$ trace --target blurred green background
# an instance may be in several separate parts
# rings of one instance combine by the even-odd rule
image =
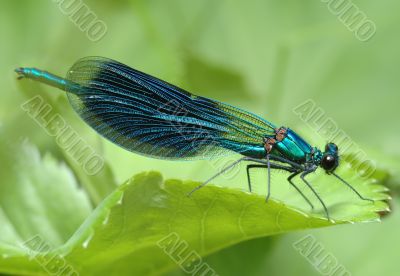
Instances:
[[[38,148],[42,154],[50,153],[58,159],[68,163],[67,158],[48,135],[20,108],[21,104],[35,95],[40,94],[52,100],[68,122],[103,156],[110,166],[99,178],[114,179],[119,184],[140,171],[159,170],[166,177],[202,181],[217,171],[219,164],[204,161],[178,162],[156,160],[132,154],[102,139],[84,124],[68,105],[64,93],[29,81],[17,82],[14,68],[21,66],[34,66],[63,76],[79,57],[95,55],[112,58],[189,90],[196,94],[227,102],[257,114],[279,125],[289,126],[308,137],[314,135],[315,129],[310,128],[291,110],[306,100],[312,99],[362,148],[395,176],[400,153],[399,90],[400,38],[398,34],[400,2],[396,1],[352,1],[377,25],[376,33],[368,42],[361,42],[329,9],[325,1],[311,0],[296,0],[274,1],[265,0],[233,1],[202,0],[198,1],[171,0],[167,1],[156,0],[84,1],[107,27],[107,34],[97,42],[91,41],[60,9],[57,3],[49,0],[31,1],[27,0],[13,1],[0,0],[0,60],[1,64],[0,125],[2,164],[13,162],[9,152],[16,143],[27,140]],[[352,275],[398,275],[399,242],[398,231],[400,226],[397,197],[392,206],[394,212],[380,223],[347,225],[294,233],[242,243],[207,257],[206,261],[221,275],[319,275],[318,271],[293,248],[292,244],[310,232]],[[275,196],[282,200],[287,196],[297,196],[287,187],[274,187]],[[5,165],[0,164],[0,182],[11,181]],[[236,177],[235,186],[245,190],[244,171]],[[185,274],[178,269],[170,275]],[[228,181],[221,180],[220,185],[230,185]],[[263,192],[261,183],[255,191]]]

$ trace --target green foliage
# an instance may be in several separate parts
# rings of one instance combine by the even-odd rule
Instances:
[[[354,275],[398,275],[396,246],[392,246],[398,241],[399,214],[395,212],[385,218],[384,223],[345,223],[378,220],[377,212],[387,210],[384,202],[369,203],[361,200],[341,183],[319,171],[309,179],[327,205],[338,227],[314,228],[329,225],[317,200],[299,180],[295,181],[316,206],[313,213],[295,190],[286,183],[287,174],[275,172],[272,177],[272,200],[266,205],[264,201],[266,176],[260,172],[253,175],[254,194],[245,193],[246,179],[244,168],[214,181],[220,187],[208,186],[188,198],[184,195],[190,188],[214,174],[220,168],[238,157],[196,162],[173,162],[151,159],[129,153],[102,139],[75,115],[61,92],[29,81],[16,82],[13,70],[19,66],[34,66],[62,75],[74,61],[83,56],[96,55],[110,57],[179,85],[197,94],[225,101],[260,115],[273,122],[293,128],[314,145],[322,148],[330,137],[322,136],[316,121],[303,122],[292,109],[310,98],[357,144],[378,164],[378,171],[368,179],[361,179],[344,159],[338,172],[365,196],[385,200],[386,185],[395,199],[390,204],[396,211],[400,185],[398,140],[400,136],[398,104],[400,100],[398,70],[400,41],[397,35],[399,2],[394,1],[383,4],[372,1],[356,1],[358,6],[377,25],[377,33],[369,42],[361,42],[333,15],[322,1],[187,1],[182,0],[162,1],[127,0],[123,1],[84,1],[108,27],[108,33],[100,42],[93,43],[50,1],[0,1],[0,24],[2,28],[0,48],[1,72],[0,116],[0,272],[9,274],[44,275],[43,264],[52,254],[61,254],[53,269],[58,269],[64,261],[83,274],[116,275],[140,273],[163,274],[175,268],[174,275],[185,274],[154,242],[174,231],[220,275],[319,275],[314,267],[293,249],[292,243],[310,232]],[[89,176],[51,136],[20,108],[21,103],[39,94],[104,159],[105,165],[98,175]],[[190,179],[194,181],[169,180],[163,181],[158,173],[139,173],[157,170],[167,179]],[[244,204],[249,204],[251,213],[244,217],[242,213]],[[41,250],[37,258],[28,258],[36,255],[32,248]],[[48,252],[37,244],[47,245],[52,249]],[[32,237],[27,249],[21,245]],[[242,229],[238,228],[239,217],[244,222]],[[205,209],[207,218],[201,223]],[[160,208],[162,204],[172,208]]]
[[[296,230],[316,228],[351,222],[361,222],[379,219],[378,212],[387,210],[387,205],[378,200],[388,199],[379,184],[383,179],[375,179],[376,185],[367,185],[362,181],[354,181],[353,185],[361,191],[364,195],[377,200],[374,204],[352,200],[346,203],[340,193],[330,190],[337,202],[330,207],[336,222],[327,221],[322,214],[313,214],[297,210],[273,199],[266,203],[263,196],[241,192],[237,190],[212,186],[204,187],[189,198],[186,194],[199,184],[189,181],[169,180],[164,182],[160,174],[155,172],[139,174],[121,186],[106,198],[85,220],[78,230],[78,226],[91,210],[87,197],[82,190],[77,188],[70,171],[63,165],[59,165],[48,155],[41,159],[33,148],[25,144],[19,158],[13,162],[14,171],[10,169],[10,177],[17,175],[23,179],[16,181],[6,181],[17,185],[3,185],[1,195],[7,195],[2,201],[1,218],[2,229],[1,260],[1,271],[5,273],[21,273],[33,275],[53,271],[61,271],[67,268],[86,275],[111,274],[118,266],[117,273],[138,275],[159,274],[177,266],[173,259],[180,255],[172,244],[183,241],[201,257],[240,242],[260,237],[274,235]],[[20,174],[14,170],[20,170],[22,165],[29,167],[29,175]],[[49,262],[54,255],[63,260],[58,262]],[[173,234],[173,241],[162,242]],[[353,173],[349,170],[343,175],[350,177]],[[327,185],[334,183],[333,179],[326,181]],[[43,243],[48,245],[48,249],[43,251]],[[24,250],[19,247],[24,244]],[[75,231],[72,237],[67,239]]]

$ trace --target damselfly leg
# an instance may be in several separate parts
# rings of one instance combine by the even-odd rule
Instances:
[[[222,174],[231,169],[238,164],[244,161],[252,162],[261,164],[265,165],[265,168],[268,168],[268,166],[273,169],[280,169],[291,172],[294,172],[295,170],[294,168],[277,164],[270,162],[270,160],[260,159],[248,157],[243,157],[232,163],[224,168],[216,174],[200,185],[198,186],[188,193],[188,196],[190,196],[196,191],[203,187]],[[268,185],[270,188],[270,176],[269,179]],[[251,192],[251,185],[249,181],[249,186]],[[271,160],[274,160],[272,154],[271,156]]]
[[[310,206],[312,210],[314,207],[310,200],[306,197],[302,191],[296,186],[292,180],[295,176],[297,176],[300,172],[293,172],[292,168],[280,165],[280,164],[271,163],[270,169],[278,169],[290,172],[292,173],[287,179],[287,181],[291,184]],[[248,164],[250,165],[247,165],[247,175],[248,181],[249,191],[252,192],[251,178],[250,174],[250,170],[254,168],[254,169],[261,168],[266,169],[269,167],[266,165],[252,164]]]
[[[318,199],[323,207],[326,214],[327,219],[330,220],[330,218],[328,210],[324,202],[321,197],[320,197],[316,191],[312,186],[304,177],[311,173],[315,171],[315,169],[311,169],[313,170],[304,171],[306,172],[301,173],[300,177],[303,181],[310,189]]]
[[[249,164],[248,166],[247,164],[247,177],[248,181],[249,191],[252,192],[251,179],[250,174],[250,170],[253,169],[258,168],[267,169],[267,170],[271,168],[276,169],[278,169],[278,167],[275,167],[274,164],[270,164],[270,166],[266,165],[253,164]],[[267,191],[266,202],[267,202],[270,196],[270,178],[268,177],[267,187]],[[269,174],[268,175],[269,177]]]
[[[247,161],[248,158],[247,157],[243,157],[224,168],[219,172],[200,185],[196,187],[186,195],[189,196],[190,196],[196,191],[203,187],[214,179],[218,177],[220,175],[224,173],[232,168],[236,165],[243,161]]]
[[[296,172],[292,174],[287,178],[287,180],[299,193],[305,200],[310,206],[312,210],[313,208],[314,210],[314,207],[310,200],[306,197],[302,191],[296,186],[292,180],[295,176],[296,176],[301,172]]]

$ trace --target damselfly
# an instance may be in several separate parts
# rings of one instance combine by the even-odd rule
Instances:
[[[255,168],[265,168],[268,173],[267,192],[266,201],[270,197],[271,169],[283,170],[290,173],[287,180],[313,208],[314,206],[292,180],[298,175],[318,199],[329,220],[329,213],[326,205],[306,177],[320,166],[328,174],[335,177],[355,192],[361,199],[373,201],[364,197],[347,182],[334,172],[339,164],[339,148],[333,143],[328,143],[323,152],[317,148],[313,147],[288,127],[279,127],[251,113],[227,104],[192,94],[180,88],[115,61],[100,57],[86,57],[76,62],[68,72],[65,79],[35,68],[16,68],[20,78],[25,77],[39,81],[66,91],[71,104],[82,119],[103,136],[118,145],[130,151],[155,158],[183,160],[211,158],[234,152],[239,153],[242,157],[222,170],[189,193],[191,194],[234,166],[242,162],[251,162],[247,167],[248,186],[251,192],[250,171]]]

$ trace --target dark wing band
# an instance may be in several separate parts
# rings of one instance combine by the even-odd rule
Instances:
[[[130,151],[154,157],[166,159],[203,159],[234,152],[245,154],[252,151],[263,151],[263,137],[273,136],[275,126],[259,117],[250,113],[229,105],[192,94],[168,83],[112,60],[99,57],[87,57],[76,62],[67,74],[67,78],[73,85],[67,86],[68,97],[73,107],[80,116],[101,135],[118,145]]]

